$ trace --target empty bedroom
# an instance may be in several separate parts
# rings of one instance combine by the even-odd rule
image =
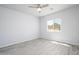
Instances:
[[[79,5],[77,4],[0,4],[0,55],[79,55]]]

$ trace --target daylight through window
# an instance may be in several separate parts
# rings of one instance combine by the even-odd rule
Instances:
[[[51,32],[60,32],[62,23],[61,19],[57,18],[50,20],[47,21],[48,31]]]

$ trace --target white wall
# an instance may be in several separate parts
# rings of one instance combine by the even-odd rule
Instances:
[[[36,17],[26,14],[12,10],[8,9],[9,8],[0,7],[0,47],[2,47],[10,45],[21,42],[30,40],[35,39],[39,37],[39,21]]]
[[[67,43],[77,45],[79,45],[79,5],[71,8],[69,8],[67,9],[59,12],[53,13],[55,14],[51,14],[41,18],[41,38],[53,40]],[[61,18],[63,23],[62,30],[62,32],[55,33],[53,32],[47,32],[47,20],[53,19],[54,18]]]

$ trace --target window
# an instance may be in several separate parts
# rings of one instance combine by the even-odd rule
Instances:
[[[54,18],[56,19],[49,20],[47,21],[48,31],[51,32],[60,32],[62,23],[62,20],[58,18]]]

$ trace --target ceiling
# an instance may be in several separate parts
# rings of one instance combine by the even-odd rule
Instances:
[[[27,7],[34,4],[32,4],[4,4],[0,5],[0,6],[4,7],[18,11],[25,13],[32,14],[30,15],[39,16],[37,17],[42,16],[43,16],[53,13],[63,10],[69,8],[73,6],[75,6],[75,4],[49,4],[48,7],[43,8],[41,13],[37,12],[38,11],[34,8],[31,8]]]

